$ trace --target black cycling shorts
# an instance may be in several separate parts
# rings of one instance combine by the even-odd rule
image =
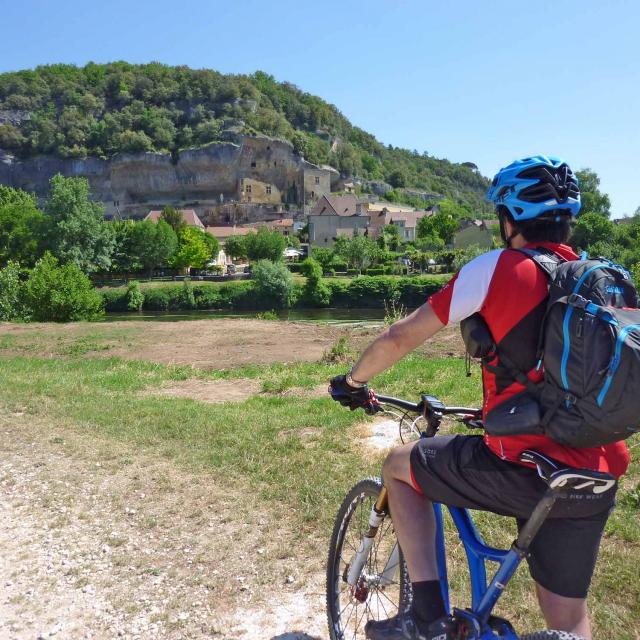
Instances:
[[[447,505],[486,511],[516,518],[520,529],[546,490],[547,484],[539,478],[535,469],[502,460],[485,445],[481,436],[466,436],[459,435],[420,439],[411,452],[411,472],[415,482],[428,499]],[[560,497],[531,544],[528,561],[531,574],[535,581],[548,590],[561,596],[577,598],[586,597],[597,558],[601,536],[609,514],[614,504],[617,486],[603,494],[575,493]]]

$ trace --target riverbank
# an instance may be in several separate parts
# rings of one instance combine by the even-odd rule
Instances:
[[[143,298],[140,309],[147,311],[205,310],[214,309],[253,310],[270,310],[277,306],[273,299],[261,294],[254,282],[206,283],[186,281],[182,283],[146,286],[140,288]],[[430,295],[440,289],[448,280],[448,276],[426,276],[404,277],[382,276],[361,276],[351,279],[325,278],[321,281],[327,287],[328,297],[324,306],[340,308],[374,308],[383,309],[392,302],[407,308],[416,308],[425,302]],[[131,310],[130,297],[125,287],[103,288],[97,289],[103,298],[106,312],[116,312]],[[295,308],[315,308],[303,295],[303,279],[299,278],[294,281],[294,289],[290,307]]]

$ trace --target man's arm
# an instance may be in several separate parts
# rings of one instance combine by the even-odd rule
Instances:
[[[440,320],[428,302],[403,319],[398,321],[386,329],[374,342],[369,345],[352,369],[351,374],[353,380],[359,382],[366,382],[376,375],[389,368],[445,326]]]

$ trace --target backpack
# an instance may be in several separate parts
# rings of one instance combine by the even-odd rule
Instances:
[[[516,379],[526,387],[525,398],[506,403],[501,413],[522,416],[526,422],[540,421],[529,433],[544,433],[558,443],[575,448],[600,446],[625,439],[640,431],[640,311],[638,307],[638,295],[627,270],[605,258],[589,259],[584,255],[580,260],[567,261],[545,248],[517,250],[533,260],[549,278],[549,298],[538,342],[538,369],[544,364],[543,382],[536,385],[522,372],[514,369],[508,358],[499,352],[499,357]],[[491,420],[487,417],[487,430],[491,433]]]

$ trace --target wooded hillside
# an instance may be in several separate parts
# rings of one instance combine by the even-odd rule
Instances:
[[[117,62],[108,64],[66,65],[49,65],[30,70],[0,74],[0,148],[23,158],[42,154],[63,157],[95,156],[108,158],[119,152],[160,151],[172,152],[229,138],[234,133],[258,133],[286,139],[308,160],[317,164],[330,164],[346,174],[387,182],[394,187],[409,187],[429,193],[453,197],[479,211],[487,209],[482,198],[488,182],[470,167],[411,151],[383,145],[375,137],[350,123],[336,107],[286,82],[276,82],[272,76],[260,71],[252,75],[225,75],[212,70],[197,70],[154,63],[141,66]]]

